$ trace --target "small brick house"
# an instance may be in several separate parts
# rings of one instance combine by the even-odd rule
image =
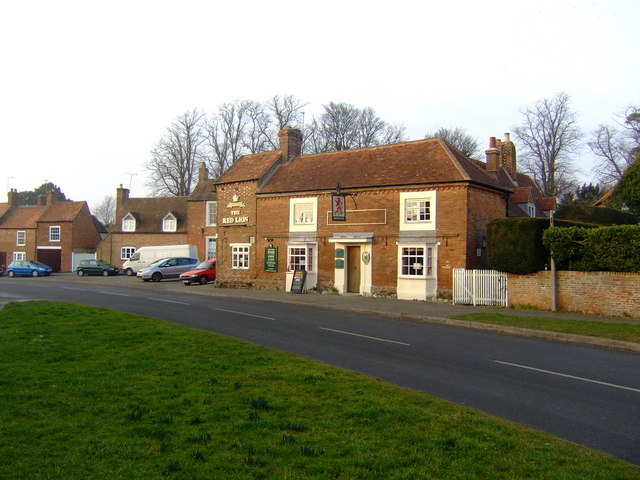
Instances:
[[[76,258],[81,254],[89,254],[94,252],[101,239],[98,226],[90,211],[86,202],[58,201],[56,193],[52,191],[45,196],[38,197],[38,205],[28,206],[19,205],[19,196],[17,191],[12,189],[8,194],[8,202],[0,205],[0,265],[8,265],[13,259],[34,259],[51,266],[54,272],[72,271],[77,263]]]
[[[186,244],[188,236],[187,231],[187,196],[173,197],[135,198],[129,196],[129,190],[120,185],[116,192],[116,219],[113,227],[98,246],[97,251],[97,257],[108,263],[120,267],[139,248],[143,246]]]
[[[423,299],[451,295],[453,268],[486,268],[486,225],[490,220],[507,216],[543,216],[554,206],[553,199],[544,199],[530,178],[517,172],[515,147],[506,134],[502,141],[491,138],[486,162],[470,159],[440,139],[429,139],[384,146],[301,156],[302,135],[299,130],[286,127],[279,132],[280,150],[241,157],[217,182],[218,279],[224,285],[287,290],[291,288],[294,271],[305,270],[304,290],[332,288],[341,293],[376,294],[396,293],[399,299]],[[336,205],[346,211],[346,218],[335,214]]]

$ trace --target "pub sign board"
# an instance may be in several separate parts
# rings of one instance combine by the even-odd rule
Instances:
[[[304,270],[295,270],[293,275],[291,287],[291,293],[302,293],[304,284],[306,277],[307,272]]]
[[[346,214],[345,195],[333,194],[332,197],[332,221],[346,221]]]
[[[271,245],[266,247],[265,248],[265,264],[264,268],[265,272],[278,272],[278,247]]]

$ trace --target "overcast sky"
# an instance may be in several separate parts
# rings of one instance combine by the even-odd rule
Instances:
[[[413,141],[440,127],[461,127],[487,145],[489,136],[500,136],[522,121],[521,109],[563,91],[570,95],[586,137],[601,123],[609,123],[629,105],[640,105],[640,38],[638,34],[639,0],[576,1],[454,1],[297,1],[113,0],[108,2],[58,0],[0,1],[0,168],[2,189],[32,190],[48,180],[56,184],[73,200],[86,200],[92,207],[123,184],[137,197],[147,196],[145,163],[152,148],[176,116],[194,107],[211,113],[222,103],[243,99],[263,101],[276,94],[290,94],[308,103],[306,115],[318,114],[329,101],[350,103],[360,108],[370,105],[385,122],[403,124]],[[592,156],[587,149],[576,162],[589,180]]]

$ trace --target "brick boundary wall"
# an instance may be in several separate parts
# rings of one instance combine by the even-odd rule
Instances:
[[[574,312],[597,315],[640,318],[640,273],[600,272],[557,271],[557,311]],[[551,310],[552,279],[550,271],[542,271],[534,274],[524,275],[508,274],[508,303],[509,307],[530,306],[545,310]]]

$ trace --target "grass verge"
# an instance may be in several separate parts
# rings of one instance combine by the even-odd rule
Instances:
[[[589,321],[570,319],[564,319],[530,316],[522,316],[489,312],[482,312],[449,317],[453,319],[508,326],[587,336],[640,343],[640,324]]]
[[[153,319],[96,308],[57,302],[27,302],[6,305],[0,312],[0,478],[23,479],[236,479],[528,479],[639,479],[640,468],[595,451],[416,392],[290,354],[275,351],[223,336],[199,331]]]

